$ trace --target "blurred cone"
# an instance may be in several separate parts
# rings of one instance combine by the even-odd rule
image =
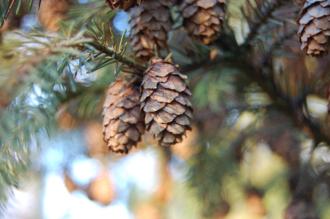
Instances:
[[[143,203],[145,204],[140,204],[136,209],[135,214],[135,218],[138,219],[159,219],[163,218],[161,216],[160,210],[154,205],[150,203]]]
[[[187,160],[196,152],[195,147],[194,147],[197,141],[198,136],[197,129],[196,127],[193,127],[192,130],[188,131],[187,132],[185,136],[183,138],[182,142],[174,145],[172,148],[172,153],[183,160]]]
[[[114,200],[115,196],[115,190],[114,185],[111,179],[110,178],[109,173],[105,170],[103,171],[102,171],[100,175],[95,178],[90,184],[88,188],[88,196],[90,199],[103,205],[108,205]]]
[[[94,121],[89,123],[88,123],[84,131],[84,136],[86,140],[87,145],[88,153],[90,156],[94,156],[103,155],[107,153],[107,150],[105,142],[104,143],[102,132],[103,128],[101,123]]]
[[[64,183],[67,189],[70,193],[78,189],[79,188],[78,185],[75,184],[75,183],[67,172],[66,170],[64,173],[64,179],[63,177]]]
[[[254,215],[255,218],[262,218],[265,216],[266,212],[265,206],[264,206],[262,198],[262,194],[258,191],[254,189],[249,189],[251,190],[247,192],[247,200],[248,210],[251,215]]]
[[[60,129],[65,130],[70,130],[76,127],[77,125],[77,121],[67,110],[66,106],[62,106],[64,107],[61,107],[57,114],[56,119],[57,117],[57,123]]]
[[[59,30],[59,25],[60,21],[64,19],[72,3],[72,0],[42,0],[40,5],[39,14],[39,20],[42,26],[49,31],[55,32]]]
[[[183,0],[183,2],[180,6],[184,19],[184,26],[192,38],[194,38],[200,41],[205,44],[209,44],[215,40],[218,36],[220,34],[225,15],[225,0]]]
[[[137,7],[134,7],[130,12],[131,17],[130,21],[131,31],[131,44],[137,58],[146,61],[155,56],[155,51],[159,52],[161,50],[167,48],[167,43],[168,35],[167,35],[171,28],[170,12],[168,8],[169,2],[168,0],[160,0],[156,1],[152,0],[145,0],[142,4]]]

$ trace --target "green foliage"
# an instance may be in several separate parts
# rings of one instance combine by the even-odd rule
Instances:
[[[33,2],[33,0],[2,0],[0,3],[0,27],[1,27],[10,14],[21,14],[23,10],[24,11],[28,10],[29,12],[32,8]]]
[[[105,8],[98,4],[94,10],[73,10],[74,17],[80,18],[77,22],[69,21],[65,23],[61,34],[48,34],[35,30],[28,32],[15,32],[7,35],[4,42],[0,47],[1,54],[0,61],[1,68],[0,73],[0,82],[1,90],[6,92],[12,99],[7,108],[0,110],[1,115],[0,128],[1,161],[0,196],[3,201],[6,196],[8,186],[17,185],[21,175],[28,166],[30,149],[37,140],[40,133],[44,131],[51,132],[56,126],[56,113],[60,106],[70,100],[70,108],[80,117],[89,117],[99,115],[100,111],[94,111],[99,107],[104,88],[113,80],[114,74],[108,74],[115,71],[117,61],[112,57],[96,50],[89,42],[95,41],[105,48],[123,55],[127,46],[122,37],[117,40],[108,25],[114,13]],[[79,74],[87,74],[84,79],[79,79]],[[96,12],[99,17],[95,18]],[[104,36],[110,37],[100,39]],[[85,24],[82,29],[81,24]]]

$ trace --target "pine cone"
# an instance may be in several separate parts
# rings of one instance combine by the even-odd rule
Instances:
[[[170,1],[166,0],[160,0],[156,1],[152,0],[144,0],[138,7],[134,7],[130,12],[131,17],[130,21],[131,29],[131,44],[136,55],[136,57],[144,61],[150,60],[154,55],[155,50],[159,51],[162,49],[167,48],[167,33],[170,31],[171,27],[170,13],[168,7],[170,5]]]
[[[205,44],[209,44],[217,38],[220,33],[222,24],[224,20],[225,14],[225,6],[226,0],[183,0],[183,2],[180,6],[180,11],[181,9],[184,19],[184,25],[191,37],[196,39],[200,41]]]
[[[145,73],[142,85],[141,107],[145,113],[145,119],[146,129],[152,133],[158,141],[161,146],[169,146],[181,142],[182,138],[186,131],[191,129],[192,110],[192,106],[189,98],[191,94],[185,82],[186,76],[182,75],[173,64],[159,59],[153,59],[151,65]]]
[[[327,51],[328,38],[330,35],[330,0],[306,0],[300,15],[299,22],[298,20],[299,25],[299,29],[298,33],[300,38],[301,46],[302,49],[305,50],[308,55],[319,56],[324,55]]]
[[[143,1],[141,0],[106,0],[111,8],[114,9],[116,9],[121,8],[119,9],[127,10],[134,6],[138,5]]]
[[[39,20],[42,26],[46,29],[50,31],[54,31],[54,32],[58,31],[60,21],[64,19],[72,3],[72,0],[42,0],[41,3],[39,11]]]
[[[121,79],[117,79],[108,89],[103,111],[103,131],[104,139],[108,146],[111,151],[118,153],[128,153],[130,149],[134,146],[139,142],[144,131],[143,118],[140,107],[139,102],[140,94],[139,89],[132,84],[125,81]]]

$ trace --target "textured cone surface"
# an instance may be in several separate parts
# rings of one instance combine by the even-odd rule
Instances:
[[[301,48],[309,55],[318,56],[323,55],[327,52],[328,48],[328,44],[330,33],[330,0],[306,0],[301,13],[299,20],[298,19],[299,25],[299,29],[298,33],[300,38]]]
[[[167,48],[167,34],[171,28],[171,24],[170,13],[168,7],[171,1],[165,0],[153,1],[155,0],[144,0],[138,7],[134,7],[130,12],[131,17],[130,21],[131,31],[131,43],[133,50],[138,58],[144,61],[150,60],[154,55],[155,50],[159,50]]]
[[[221,31],[221,27],[224,20],[225,12],[225,4],[226,0],[184,0],[180,7],[182,14],[184,18],[184,25],[190,36],[200,41],[205,44],[209,44],[215,40],[218,36]]]
[[[141,3],[143,1],[141,0],[106,0],[111,8],[114,9],[120,8],[121,9],[127,10],[134,6],[135,6]]]
[[[145,73],[142,85],[141,107],[145,113],[145,121],[146,129],[155,136],[161,146],[169,146],[181,142],[186,131],[191,129],[192,109],[190,99],[191,94],[185,82],[186,77],[180,73],[174,65],[159,59],[153,59],[151,65]]]
[[[143,116],[142,116],[139,102],[140,94],[139,90],[132,84],[130,84],[121,79],[118,79],[109,87],[104,105],[103,114],[103,131],[104,139],[108,146],[111,151],[118,153],[128,153],[130,149],[134,146],[139,142],[144,131]]]
[[[64,19],[72,3],[72,0],[42,0],[41,3],[39,11],[39,20],[42,26],[46,29],[50,31],[58,31],[59,27],[59,22]]]

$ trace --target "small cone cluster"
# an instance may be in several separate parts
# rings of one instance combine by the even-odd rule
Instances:
[[[106,99],[104,104],[103,115],[103,131],[104,139],[108,146],[111,151],[119,153],[128,153],[130,149],[134,146],[139,142],[144,131],[143,117],[141,112],[139,103],[140,93],[138,89],[134,84],[127,82],[122,79],[117,79],[109,88],[107,92]]]
[[[42,0],[40,5],[39,14],[39,20],[42,26],[49,31],[55,32],[58,31],[60,21],[64,19],[72,3],[72,0]]]
[[[106,0],[109,5],[112,9],[120,9],[127,10],[134,6],[135,6],[141,3],[143,1],[141,0]]]
[[[159,51],[167,47],[167,34],[171,28],[171,24],[170,13],[168,7],[171,3],[171,1],[165,0],[160,0],[156,1],[152,0],[145,0],[138,6],[133,8],[130,12],[131,17],[130,21],[131,31],[131,44],[137,58],[143,61],[147,61],[155,56],[155,51]]]
[[[298,21],[299,25],[299,29],[298,33],[300,40],[301,44],[301,48],[309,55],[315,56],[319,56],[323,55],[328,52],[328,47],[330,32],[330,0],[306,0],[302,10]]]
[[[225,14],[225,6],[226,0],[184,0],[180,6],[184,20],[184,25],[186,30],[187,30],[191,37],[196,39],[205,44],[209,44],[215,40],[219,35],[221,31],[222,24],[224,20]]]
[[[191,130],[192,110],[192,105],[190,101],[191,93],[186,83],[186,76],[180,73],[174,64],[161,59],[155,58],[151,60],[151,65],[144,73],[142,82],[133,81],[134,83],[119,78],[109,87],[104,104],[103,115],[103,137],[109,149],[114,152],[121,153],[128,153],[132,147],[137,145],[145,129],[153,135],[161,146],[168,147],[176,143],[180,143],[188,130]]]
[[[186,76],[182,75],[173,64],[160,59],[153,59],[151,65],[144,74],[144,78],[142,84],[141,107],[145,113],[145,125],[147,130],[154,135],[154,136],[158,141],[160,145],[166,147],[181,142],[186,131],[191,129],[192,110],[192,106],[189,99],[191,94],[186,84]]]

